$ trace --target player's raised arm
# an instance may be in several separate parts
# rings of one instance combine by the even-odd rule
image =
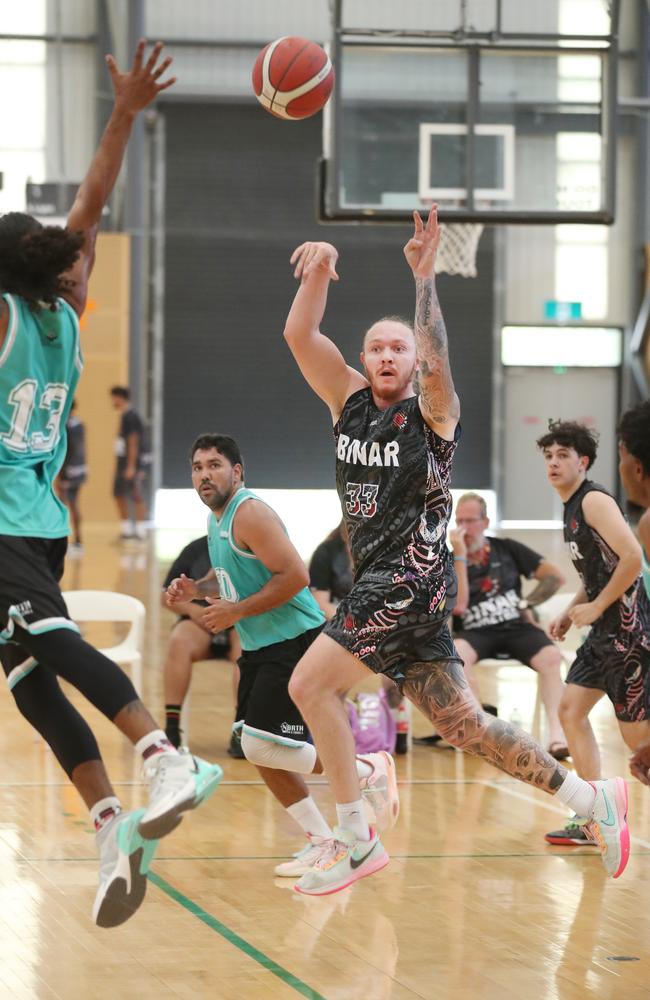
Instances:
[[[414,234],[404,248],[405,256],[414,276],[416,289],[416,303],[414,329],[419,370],[420,405],[423,416],[428,425],[445,439],[452,440],[460,414],[460,404],[454,387],[449,360],[447,333],[436,290],[434,265],[436,252],[440,237],[440,229],[437,219],[437,206],[433,205],[425,226],[418,212],[413,212],[415,227]]]
[[[158,82],[172,61],[170,56],[158,62],[164,43],[156,43],[148,59],[144,62],[145,40],[138,42],[131,70],[124,73],[120,72],[113,56],[107,55],[106,60],[114,93],[114,104],[112,112],[88,171],[78,191],[66,224],[68,230],[84,232],[85,240],[80,256],[74,266],[65,277],[68,287],[64,297],[79,315],[84,311],[87,294],[87,283],[94,264],[96,237],[103,208],[113,188],[121,167],[128,141],[136,115],[150,104],[160,92],[171,86],[175,81],[174,77]]]
[[[336,270],[338,252],[331,244],[320,242],[307,242],[296,248],[289,261],[295,267],[294,275],[301,283],[294,300],[285,325],[284,336],[305,379],[318,396],[329,406],[334,420],[337,420],[347,399],[355,391],[368,385],[367,381],[360,373],[348,366],[336,345],[319,330],[325,311],[330,281],[338,281]]]

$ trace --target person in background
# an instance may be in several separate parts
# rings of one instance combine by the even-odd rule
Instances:
[[[68,556],[72,558],[79,556],[83,553],[83,547],[81,529],[81,512],[79,504],[79,492],[82,485],[87,481],[85,425],[76,414],[76,400],[73,400],[69,417],[66,424],[67,440],[67,450],[61,470],[55,482],[55,487],[60,498],[66,505],[70,514],[72,530],[72,541],[68,548]]]
[[[130,403],[130,391],[127,387],[116,385],[111,388],[110,395],[113,407],[120,415],[120,422],[115,445],[116,463],[113,490],[120,518],[120,540],[136,539],[143,541],[146,537],[148,514],[145,498],[145,480],[150,459],[145,423]],[[130,508],[131,504],[133,508],[133,518]]]
[[[181,711],[191,683],[193,664],[199,661],[211,659],[228,660],[232,663],[233,706],[236,706],[239,677],[238,659],[241,655],[241,645],[234,627],[214,634],[202,624],[201,620],[209,603],[205,601],[189,601],[185,604],[176,604],[173,609],[178,616],[169,638],[164,666],[165,711],[166,715],[165,733],[170,742],[178,749],[185,735],[180,728]],[[207,575],[211,567],[206,534],[185,546],[173,562],[162,585],[161,604],[167,608],[166,592],[173,580],[183,574],[191,579],[200,579]],[[229,756],[244,760],[239,729],[233,728],[228,749]]]

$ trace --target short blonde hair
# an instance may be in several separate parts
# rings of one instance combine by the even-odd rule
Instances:
[[[467,492],[459,497],[456,504],[456,510],[463,503],[473,501],[478,502],[481,512],[482,518],[487,518],[487,506],[484,498],[480,495],[474,492]]]

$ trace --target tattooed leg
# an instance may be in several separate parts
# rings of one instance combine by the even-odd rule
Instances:
[[[522,781],[540,788],[553,795],[563,782],[567,772],[527,734],[511,724],[483,712],[469,688],[460,661],[441,661],[414,664],[409,668],[402,688],[405,695],[432,721],[440,735],[449,743],[471,754],[481,757],[499,769]]]

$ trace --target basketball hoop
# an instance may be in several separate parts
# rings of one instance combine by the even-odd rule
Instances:
[[[476,259],[478,245],[484,226],[476,223],[446,223],[441,225],[441,237],[436,256],[435,269],[437,273],[445,273],[473,278],[477,276]]]

